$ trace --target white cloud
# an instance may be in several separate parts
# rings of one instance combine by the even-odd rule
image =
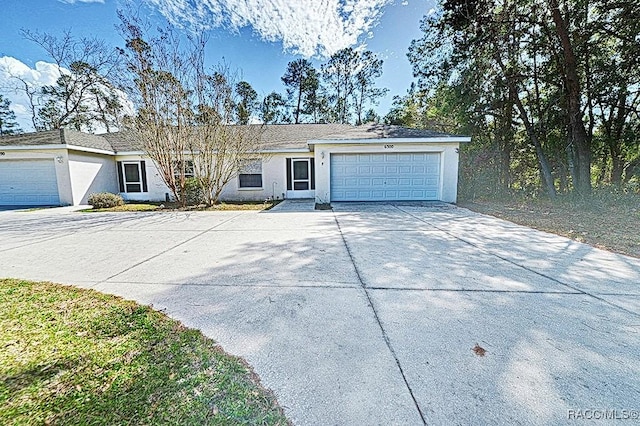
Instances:
[[[19,60],[8,56],[0,57],[0,93],[11,102],[10,108],[15,112],[17,122],[24,131],[34,131],[31,119],[30,101],[24,89],[26,83],[32,92],[37,93],[44,85],[54,85],[60,75],[59,68],[55,64],[42,61],[37,61],[33,69]],[[130,114],[133,112],[133,106],[126,96],[123,92],[118,91],[119,97],[122,104],[124,114]],[[34,103],[38,105],[43,102],[38,95],[35,95]],[[65,73],[69,71],[63,68],[61,72]],[[102,129],[96,129],[98,133]]]
[[[57,67],[53,64],[41,61],[35,63],[35,68],[31,68],[20,61],[12,57],[0,57],[0,93],[11,101],[11,108],[16,114],[16,120],[22,129],[26,131],[34,131],[32,126],[29,99],[24,90],[24,85],[27,84],[31,90],[37,91],[44,86],[54,84],[60,75]],[[39,99],[34,99],[35,103],[39,102]]]
[[[393,0],[197,0],[144,0],[149,4],[155,7],[174,25],[199,29],[226,26],[234,30],[249,26],[264,40],[273,42],[281,41],[285,50],[308,57],[314,56],[327,57],[343,48],[357,44],[359,36],[368,34],[378,22],[384,7]]]
[[[57,0],[60,2],[68,4],[83,3],[99,3],[104,4],[104,0]]]

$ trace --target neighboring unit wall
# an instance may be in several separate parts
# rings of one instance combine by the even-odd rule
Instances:
[[[72,189],[69,171],[69,156],[66,148],[52,149],[39,149],[31,147],[21,147],[1,146],[0,151],[0,166],[2,161],[21,160],[49,160],[53,162],[55,166],[56,178],[60,205],[73,205]]]
[[[395,143],[392,138],[383,143],[343,144],[316,144],[314,149],[316,164],[316,188],[315,197],[317,203],[330,203],[331,197],[330,178],[331,174],[330,165],[330,157],[332,153],[382,153],[417,152],[436,152],[441,154],[439,200],[446,202],[455,203],[457,198],[458,164],[458,153],[459,143]]]
[[[95,154],[76,151],[71,151],[69,154],[69,171],[71,182],[73,201],[73,205],[87,204],[88,196],[93,193],[104,192],[118,193],[118,188],[115,162],[112,155]]]

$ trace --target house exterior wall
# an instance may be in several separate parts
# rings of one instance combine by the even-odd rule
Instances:
[[[286,158],[297,158],[312,157],[314,153],[304,152],[285,152],[269,154],[262,159],[262,188],[240,188],[238,176],[233,177],[225,186],[219,198],[224,201],[263,201],[269,198],[282,199],[286,197],[287,190],[286,173]],[[120,193],[126,201],[165,201],[167,194],[172,197],[171,192],[165,184],[159,171],[152,160],[145,155],[116,155],[116,161],[125,162],[136,162],[145,161],[148,192],[130,193],[124,192]],[[119,192],[116,175],[113,181],[117,183],[114,192]]]
[[[240,188],[238,176],[231,179],[222,191],[220,199],[224,201],[262,201],[272,197],[276,199],[290,198],[292,194],[287,188],[286,158],[315,158],[315,191],[304,191],[307,196],[315,196],[317,203],[331,203],[330,172],[330,154],[335,153],[379,153],[402,152],[431,152],[440,154],[439,198],[441,201],[455,203],[457,198],[458,166],[458,155],[459,143],[397,143],[390,140],[386,143],[364,144],[316,144],[313,152],[286,152],[270,154],[262,159],[262,188]],[[136,162],[145,161],[148,191],[136,193],[120,193],[126,201],[164,201],[167,196],[172,197],[153,161],[144,155],[118,155],[115,160],[125,162]],[[113,182],[117,182],[116,175]]]
[[[72,192],[73,205],[88,204],[88,196],[93,193],[105,192],[118,193],[118,183],[116,171],[116,164],[113,155],[96,154],[74,151],[69,151],[69,170]]]
[[[39,149],[5,146],[7,147],[0,147],[0,167],[2,161],[19,160],[50,160],[54,163],[60,204],[63,205],[73,205],[73,199],[72,188],[69,170],[69,156],[66,148],[43,149]]]
[[[262,188],[239,188],[239,177],[237,176],[231,179],[224,188],[221,194],[221,200],[236,201],[263,201],[269,198],[280,199],[284,199],[286,192],[286,158],[292,156],[284,153],[277,153],[268,155],[262,159]]]
[[[120,192],[124,200],[131,201],[165,201],[166,197],[171,195],[171,192],[165,184],[159,171],[152,160],[145,155],[116,155],[115,162],[138,162],[145,161],[145,169],[147,181],[147,192]],[[116,184],[114,191],[119,192],[119,186],[117,174],[117,168],[115,168],[116,176],[113,177]]]
[[[315,193],[316,203],[331,203],[330,179],[331,175],[330,164],[330,157],[332,153],[387,153],[432,152],[441,154],[439,200],[446,202],[455,203],[457,198],[458,163],[459,142],[437,143],[398,143],[391,139],[382,143],[350,144],[316,144],[314,150],[316,169],[316,189]]]

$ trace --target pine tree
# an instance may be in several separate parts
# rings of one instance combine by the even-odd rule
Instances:
[[[11,102],[7,99],[0,95],[0,136],[2,136],[20,133],[22,132],[18,124],[15,120],[16,116],[14,111],[10,109]]]

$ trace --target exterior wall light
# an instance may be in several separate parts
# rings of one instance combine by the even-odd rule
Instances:
[[[55,157],[55,158],[58,163],[62,163],[63,162],[63,158],[62,156],[59,156]]]

